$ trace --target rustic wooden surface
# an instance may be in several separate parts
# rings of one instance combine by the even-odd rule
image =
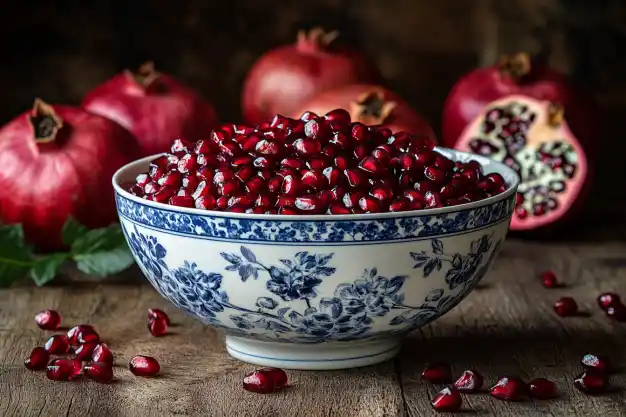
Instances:
[[[626,326],[609,322],[595,305],[595,297],[600,291],[615,290],[626,296],[626,243],[541,244],[509,239],[494,267],[478,289],[461,305],[435,323],[412,334],[398,359],[375,366],[347,371],[317,372],[288,371],[293,387],[282,393],[263,395],[248,393],[241,388],[241,378],[255,367],[232,359],[225,352],[220,333],[173,309],[156,292],[133,273],[102,283],[84,281],[38,289],[26,285],[0,291],[0,416],[155,416],[178,415],[233,416],[435,416],[428,399],[441,388],[422,383],[418,376],[426,362],[440,360],[451,362],[456,373],[471,366],[481,371],[489,384],[502,374],[517,374],[524,378],[547,377],[558,383],[562,395],[558,400],[536,402],[506,403],[481,394],[464,396],[467,412],[479,415],[520,416],[626,416],[626,372],[617,373],[611,379],[614,390],[609,394],[592,397],[581,394],[571,384],[580,369],[579,360],[584,353],[593,352],[609,355],[622,371],[626,366]],[[34,326],[33,314],[42,308],[54,308],[62,312],[66,325],[88,322],[94,324],[116,354],[116,383],[101,385],[86,380],[64,383],[48,381],[42,373],[27,371],[21,363],[32,347],[43,344],[49,334]],[[158,379],[136,378],[125,368],[129,358],[138,353],[153,355],[160,360],[163,373]],[[168,311],[175,325],[165,338],[152,338],[146,328],[148,307],[159,307]],[[551,305],[556,298],[566,294],[575,296],[588,317],[561,319],[552,312]],[[552,268],[566,283],[565,288],[546,290],[537,281],[538,272]]]

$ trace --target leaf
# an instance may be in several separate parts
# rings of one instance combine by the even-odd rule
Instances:
[[[284,319],[285,315],[290,309],[290,307],[285,307],[278,309],[276,313],[279,317]]]
[[[340,298],[335,297],[332,298],[323,298],[320,302],[320,312],[323,313],[328,314],[334,319],[340,316],[343,311],[342,303]]]
[[[72,246],[76,240],[87,234],[89,230],[72,217],[70,216],[65,223],[62,230],[62,239],[65,244],[69,246]]]
[[[21,225],[5,225],[0,227],[0,287],[6,287],[12,284],[16,280],[25,277],[32,265],[32,254],[31,250],[26,244],[24,240],[24,234]]]
[[[244,258],[253,263],[257,262],[257,261],[256,257],[252,251],[244,246],[241,246],[240,250]]]
[[[375,277],[378,273],[377,268],[372,268],[372,270],[370,272],[370,278],[371,278]]]
[[[431,241],[433,253],[437,254],[438,255],[442,255],[444,247],[442,242],[438,239],[432,239]]]
[[[259,277],[257,271],[252,265],[248,264],[243,264],[238,267],[238,271],[240,278],[242,282],[246,282],[249,277],[254,276],[255,279]]]
[[[118,224],[114,224],[108,227],[90,230],[75,240],[71,247],[72,257],[75,261],[78,269],[87,274],[102,277],[109,275],[118,273],[126,269],[132,265],[134,261],[131,253],[124,237],[122,230]]]
[[[256,302],[256,304],[258,307],[267,309],[272,310],[278,306],[277,302],[271,298],[267,297],[259,297]]]
[[[442,297],[444,293],[444,289],[435,289],[431,291],[430,291],[425,300],[427,302],[434,302],[438,301]]]
[[[70,259],[70,254],[66,253],[55,253],[39,259],[35,261],[30,271],[30,276],[37,286],[41,286],[53,280],[57,275],[63,263],[69,259]]]
[[[392,295],[398,292],[402,287],[405,281],[408,277],[409,276],[393,276],[395,277],[391,278],[386,289],[385,294],[390,295]]]
[[[237,266],[241,264],[242,263],[242,259],[237,255],[230,253],[221,252],[220,255],[228,262],[232,264]]]
[[[417,262],[414,266],[414,269],[422,267],[430,258],[430,256],[424,251],[419,252],[421,253],[411,252],[410,251],[410,256]]]
[[[423,268],[424,278],[426,278],[434,271],[437,266],[437,261],[440,259],[436,258],[432,258],[434,259],[431,259],[425,264]]]
[[[458,253],[454,255],[451,263],[453,268],[456,269],[460,269],[462,266],[462,256]]]

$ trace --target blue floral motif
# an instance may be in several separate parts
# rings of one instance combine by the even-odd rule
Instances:
[[[446,288],[435,289],[428,294],[421,305],[413,306],[405,304],[404,285],[409,275],[383,276],[377,268],[365,269],[362,275],[353,281],[337,285],[332,297],[319,297],[318,288],[325,278],[332,276],[338,271],[331,265],[335,253],[314,253],[303,251],[295,253],[291,259],[278,259],[275,264],[267,264],[260,260],[249,247],[241,246],[238,253],[222,252],[221,256],[227,263],[223,270],[236,274],[241,281],[264,279],[268,293],[257,298],[254,309],[232,304],[222,285],[225,277],[220,273],[203,271],[193,261],[184,261],[182,266],[170,268],[166,262],[167,250],[152,236],[141,234],[135,225],[133,230],[123,229],[131,249],[144,273],[159,292],[179,307],[209,323],[238,335],[250,335],[262,339],[308,343],[317,343],[329,340],[342,341],[369,338],[389,337],[402,334],[429,322],[451,309],[469,293],[499,250],[501,240],[494,245],[492,234],[486,234],[471,242],[467,254],[446,253],[442,240],[432,238],[430,251],[410,252],[409,256],[416,262],[414,268],[421,269],[425,279],[449,265],[445,273]],[[372,331],[372,327],[377,320],[382,320],[387,324],[397,326],[398,330]]]
[[[400,216],[396,218],[373,218],[369,220],[332,220],[308,221],[274,220],[260,221],[255,219],[229,218],[227,212],[217,216],[209,214],[190,214],[176,211],[166,207],[155,208],[143,203],[134,201],[116,193],[116,200],[118,212],[121,217],[138,224],[161,230],[208,239],[226,239],[233,241],[313,242],[337,243],[341,242],[413,240],[417,238],[456,233],[480,228],[500,222],[510,217],[514,207],[514,195],[509,198],[472,209],[435,215],[418,215],[410,217]]]

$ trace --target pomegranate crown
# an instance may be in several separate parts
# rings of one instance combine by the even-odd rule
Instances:
[[[385,123],[392,114],[393,110],[397,107],[397,102],[385,100],[385,92],[381,89],[373,89],[360,94],[355,101],[350,102],[350,112],[353,119],[357,120],[366,125],[379,125]]]
[[[52,142],[55,140],[59,130],[63,127],[63,121],[54,110],[52,106],[48,104],[39,98],[35,98],[32,111],[29,117],[29,121],[32,127],[35,140],[38,143],[47,143]]]
[[[339,36],[339,32],[335,30],[327,33],[322,27],[315,27],[309,31],[303,30],[299,30],[297,34],[297,40],[296,44],[299,49],[313,51],[326,48],[329,45]]]

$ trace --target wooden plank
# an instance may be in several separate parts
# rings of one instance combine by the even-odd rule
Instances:
[[[428,361],[445,361],[451,363],[456,374],[468,368],[476,368],[485,376],[486,384],[493,383],[499,375],[516,374],[527,380],[537,377],[545,377],[557,382],[562,395],[558,400],[517,403],[508,403],[494,399],[483,393],[464,397],[466,408],[482,415],[533,416],[587,416],[591,415],[612,416],[626,415],[626,397],[623,390],[626,385],[625,373],[614,375],[611,380],[616,392],[595,397],[583,395],[573,387],[573,379],[581,371],[580,359],[585,353],[594,352],[609,355],[622,369],[626,364],[626,325],[610,323],[597,307],[595,298],[601,291],[614,290],[626,295],[626,265],[624,261],[625,245],[620,243],[597,245],[542,245],[510,240],[481,288],[476,290],[457,308],[436,322],[413,335],[407,342],[399,360],[402,384],[409,415],[416,416],[436,415],[430,408],[429,400],[441,387],[421,383],[419,374]],[[560,318],[552,311],[552,304],[558,297],[570,295],[576,298],[581,308],[590,317]],[[553,269],[566,283],[565,288],[548,290],[539,285],[538,276],[543,269]]]

